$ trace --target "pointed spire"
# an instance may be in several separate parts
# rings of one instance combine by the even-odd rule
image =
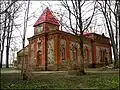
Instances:
[[[60,25],[58,19],[55,19],[57,18],[53,15],[51,10],[47,7],[43,12],[34,25],[34,27],[40,24],[45,22],[50,23],[56,25],[60,26],[58,25]]]

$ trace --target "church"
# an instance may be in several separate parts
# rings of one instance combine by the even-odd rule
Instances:
[[[60,30],[59,29],[60,25],[58,20],[53,14],[51,10],[47,7],[43,12],[34,25],[34,34],[32,37],[28,38],[29,43],[30,44],[25,47],[25,63],[30,62],[31,62],[31,67],[35,70],[68,70],[69,65],[71,62],[72,68],[73,69],[75,69],[75,63],[79,60],[81,59],[79,48],[80,47],[76,37],[74,36],[76,35]],[[84,66],[85,68],[90,67],[99,67],[107,65],[112,63],[112,56],[111,49],[110,38],[109,38],[104,35],[102,35],[94,33],[84,33],[84,56]],[[18,55],[18,64],[20,64],[21,66],[22,58],[23,56],[19,53],[23,53],[23,50],[21,50],[17,53]]]

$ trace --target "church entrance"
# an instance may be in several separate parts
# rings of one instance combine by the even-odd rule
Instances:
[[[37,66],[40,66],[42,61],[42,54],[40,50],[37,52]]]

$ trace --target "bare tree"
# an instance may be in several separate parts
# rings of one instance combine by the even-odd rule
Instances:
[[[1,36],[2,32],[1,27],[1,13],[0,15],[0,66],[2,69],[2,65],[1,64],[2,64],[1,55]],[[1,7],[2,3],[0,1],[0,13],[1,11]]]
[[[2,68],[3,55],[4,57],[3,53],[6,45],[6,67],[9,67],[9,49],[11,46],[11,44],[16,43],[17,43],[16,41],[17,37],[18,39],[22,39],[20,37],[24,36],[22,34],[23,32],[18,28],[22,27],[22,25],[24,24],[20,23],[19,17],[21,20],[22,16],[21,18],[21,12],[23,12],[23,5],[27,4],[26,3],[26,1],[21,2],[17,1],[19,2],[8,0],[10,1],[1,1],[0,4],[0,19],[1,17],[0,21],[0,25],[1,25],[0,29],[1,39],[0,37],[1,43],[1,45],[0,48],[1,46],[0,50],[1,48],[0,53],[0,64]],[[20,36],[17,36],[13,34],[17,31],[20,33]],[[31,16],[30,15],[29,19],[33,18],[35,16],[34,13],[35,15],[34,11],[35,12],[34,10],[33,14],[30,14],[34,16]],[[18,21],[19,19],[19,22],[16,22],[16,20]]]
[[[0,19],[1,17],[1,24],[0,22],[1,28],[1,32],[2,36],[0,37],[2,37],[1,44],[1,61],[0,64],[2,69],[3,54],[5,41],[6,34],[7,26],[7,21],[8,13],[3,14],[5,15],[0,14],[1,15]],[[1,7],[2,6],[6,7],[6,3],[2,2],[0,2],[1,3]],[[4,4],[5,5],[3,5],[3,4]],[[6,18],[3,18],[4,17]]]
[[[6,7],[5,8],[3,11],[0,11],[0,15],[1,14],[7,13],[5,12],[16,2],[18,1],[16,0],[15,0]],[[4,1],[3,0],[3,2],[4,2]]]
[[[9,55],[10,43],[13,30],[14,16],[14,12],[12,15],[11,13],[15,11],[14,4],[15,6],[15,2],[13,5],[13,9],[11,8],[9,8],[8,12],[7,10],[8,16],[8,21],[7,34],[6,38],[7,42],[6,49],[6,68],[9,68]],[[8,3],[10,3],[9,0]]]
[[[62,5],[66,8],[69,13],[69,18],[70,28],[77,38],[79,43],[80,49],[79,47],[80,51],[80,55],[82,59],[80,61],[79,60],[77,65],[78,67],[77,72],[79,75],[84,74],[85,74],[84,67],[84,60],[83,45],[83,35],[84,31],[88,29],[89,25],[90,25],[92,20],[95,13],[96,2],[91,2],[92,3],[94,3],[93,11],[92,15],[84,20],[83,21],[82,11],[82,7],[87,3],[91,3],[88,1],[76,0],[70,0],[68,4],[68,1],[66,0],[62,2]],[[73,23],[73,17],[75,22],[73,25],[72,21]],[[72,4],[72,6],[69,5]]]
[[[11,38],[13,38],[12,35],[12,34],[14,30],[14,23],[15,25],[14,20],[19,17],[16,15],[18,14],[20,7],[21,9],[22,4],[20,4],[15,1],[9,1],[11,0],[7,1],[1,1],[0,3],[2,7],[1,10],[3,13],[0,14],[1,18],[0,16],[1,20],[0,18],[1,23],[0,21],[1,29],[1,33],[2,37],[1,44],[2,42],[1,47],[1,54],[0,52],[1,58],[0,56],[1,62],[0,63],[2,69],[3,54],[5,45],[6,43],[6,66],[8,69],[9,65],[9,51],[11,42]]]
[[[22,41],[23,55],[22,66],[21,73],[23,77],[23,80],[28,80],[29,79],[28,74],[28,61],[25,60],[25,40],[27,28],[28,19],[29,11],[30,0],[29,0],[27,4],[27,6],[25,10],[24,23],[23,36]],[[26,64],[25,66],[25,62],[27,62]]]
[[[120,64],[119,59],[119,50],[118,52],[119,48],[119,45],[118,47],[120,39],[119,36],[119,18],[120,16],[119,15],[120,11],[118,11],[119,7],[120,1],[116,0],[114,1],[108,0],[110,1],[98,1],[98,10],[101,11],[104,17],[105,23],[109,34],[113,50],[114,60],[114,68],[118,68],[119,66],[119,62]]]

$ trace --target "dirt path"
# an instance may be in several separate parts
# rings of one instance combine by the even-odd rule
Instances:
[[[86,72],[95,73],[119,73],[120,70],[118,69],[114,69],[102,67],[100,68],[89,68],[85,69]]]
[[[84,70],[86,71],[84,72],[93,73],[119,73],[119,70],[112,69],[108,69],[94,68],[88,68]],[[1,69],[1,73],[20,73],[22,71],[19,70],[11,69],[7,70],[9,69]],[[67,71],[34,71],[31,73],[67,73]]]

